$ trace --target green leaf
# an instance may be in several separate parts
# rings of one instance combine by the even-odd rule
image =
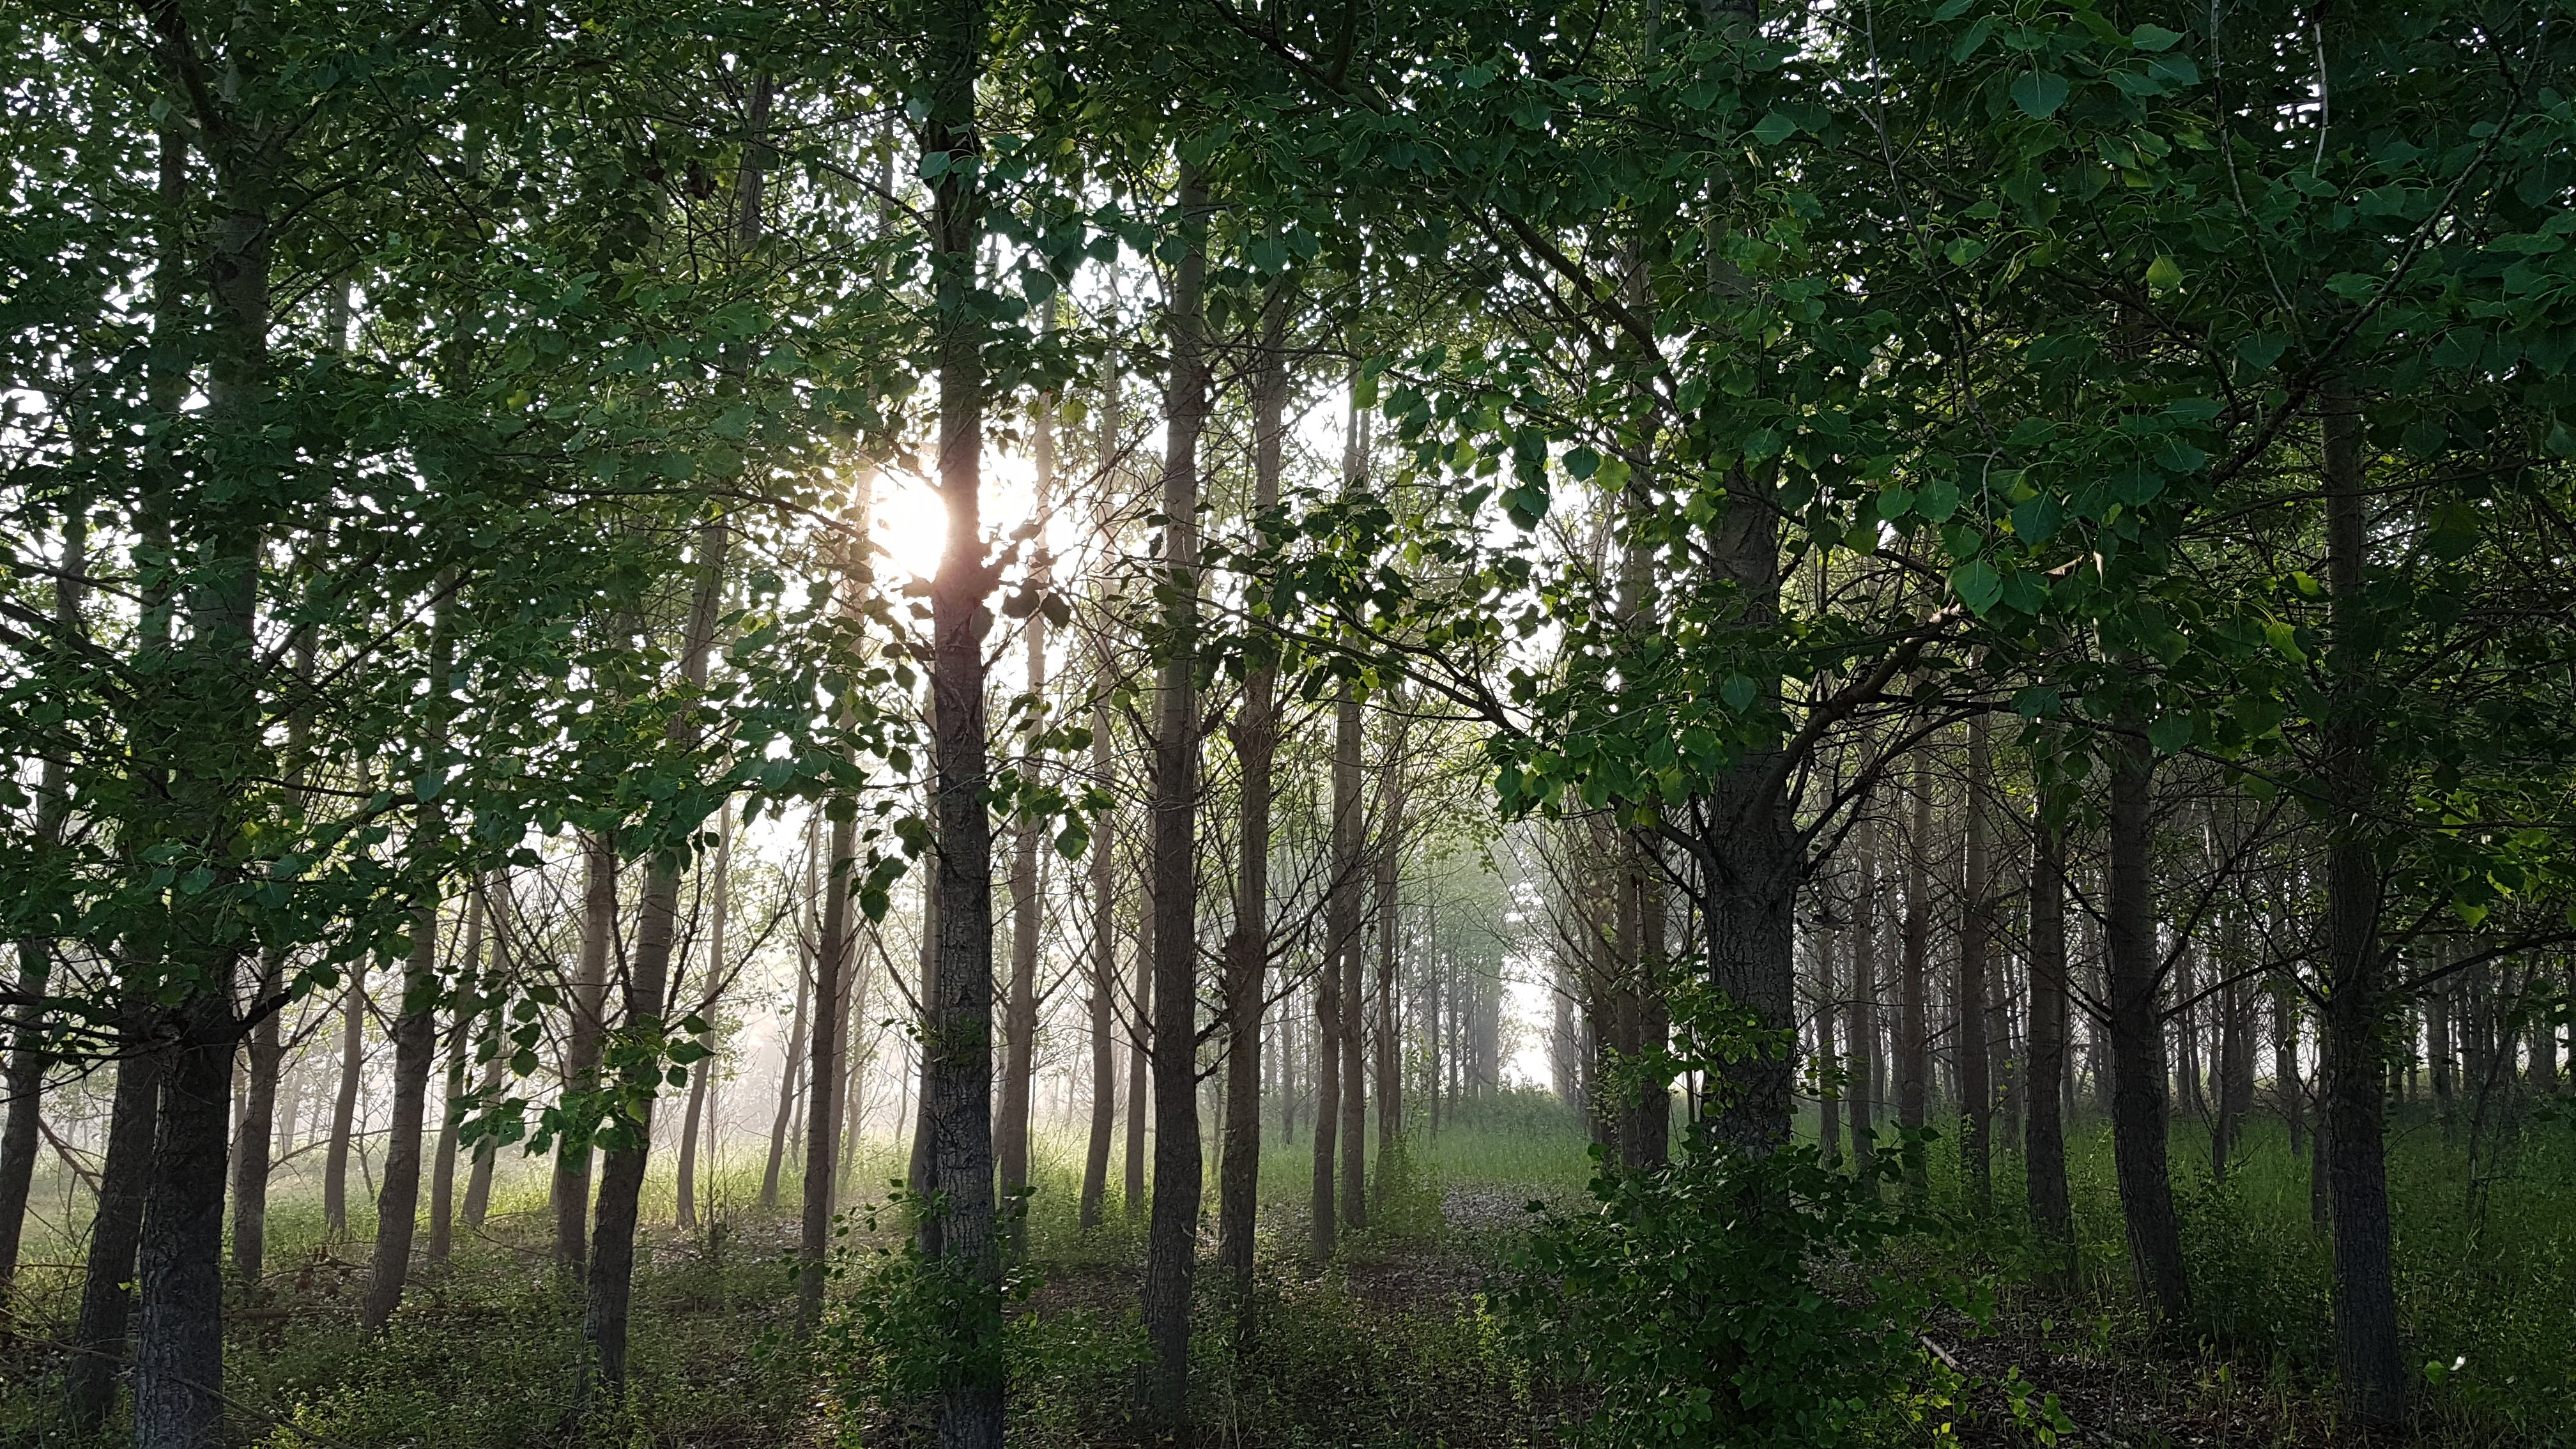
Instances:
[[[2160,52],[2168,49],[2183,38],[2180,33],[2152,23],[2138,25],[2131,33],[2130,42],[2136,49],[2152,52]]]
[[[2001,597],[2003,589],[2001,576],[1992,563],[1981,556],[1958,566],[1950,574],[1950,585],[1957,597],[1977,616],[1983,617]]]
[[[2150,264],[2144,277],[2151,291],[2160,292],[2179,290],[2183,282],[2183,274],[2177,262],[2169,254],[2159,254]]]
[[[1995,30],[1996,22],[1994,17],[1986,16],[1973,23],[1954,46],[1951,52],[1951,59],[1955,62],[1965,62],[1979,50]]]
[[[1567,473],[1580,482],[1592,478],[1600,466],[1601,458],[1597,451],[1588,446],[1579,445],[1566,451],[1563,457],[1563,464]]]
[[[1767,114],[1753,128],[1753,135],[1764,144],[1774,146],[1779,145],[1796,133],[1798,126],[1796,122],[1774,110]]]
[[[2194,733],[2194,720],[2188,712],[2172,712],[2160,716],[2148,729],[2150,743],[2161,753],[2174,754],[2186,749],[2192,741]]]
[[[2011,89],[2012,99],[2023,112],[2034,120],[2045,120],[2054,115],[2067,99],[2071,87],[2064,77],[2052,72],[2032,72],[2015,81]]]
[[[1734,674],[1723,681],[1720,687],[1720,698],[1730,710],[1741,713],[1750,708],[1757,694],[1757,686],[1754,680],[1742,674]]]

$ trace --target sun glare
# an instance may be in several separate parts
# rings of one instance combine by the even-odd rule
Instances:
[[[929,578],[936,572],[948,524],[945,509],[931,480],[906,470],[890,470],[881,475],[873,512],[872,531],[876,544],[886,552],[889,572],[895,582]],[[983,460],[982,521],[988,541],[1000,540],[1027,521],[1035,504],[1035,469],[1032,459],[988,452]]]

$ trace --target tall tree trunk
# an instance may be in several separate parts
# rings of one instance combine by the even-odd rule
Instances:
[[[1401,1067],[1402,1050],[1396,1009],[1400,947],[1399,887],[1405,826],[1402,766],[1402,724],[1390,711],[1388,753],[1382,765],[1386,817],[1375,861],[1377,960],[1374,1035],[1377,1137],[1381,1165],[1392,1160],[1403,1133]]]
[[[326,1234],[333,1241],[344,1241],[348,1235],[347,1212],[348,1169],[364,1061],[365,978],[368,964],[362,961],[350,964],[350,982],[345,994],[339,1072],[325,1157],[323,1199]]]
[[[1877,869],[1879,830],[1875,815],[1865,816],[1855,829],[1858,883],[1853,911],[1853,954],[1849,1068],[1852,1148],[1855,1169],[1864,1180],[1871,1179],[1875,1161],[1875,1097],[1877,1073],[1878,915],[1880,892]]]
[[[1123,1214],[1131,1223],[1143,1220],[1148,1201],[1145,1172],[1146,1144],[1152,1107],[1150,1074],[1154,1003],[1155,924],[1151,874],[1149,870],[1139,892],[1134,1006],[1128,1063],[1122,1184]]]
[[[617,920],[618,851],[612,835],[585,831],[581,837],[584,856],[583,922],[562,1065],[563,1092],[567,1095],[595,1090],[598,1085],[610,957]],[[590,1142],[565,1140],[556,1149],[550,1193],[554,1222],[554,1262],[565,1275],[577,1278],[586,1263],[593,1151]]]
[[[1102,1220],[1116,1111],[1116,1069],[1114,997],[1117,989],[1117,936],[1114,861],[1115,810],[1101,812],[1094,822],[1088,862],[1093,933],[1087,1006],[1090,1037],[1090,1085],[1089,1124],[1079,1214],[1079,1226],[1085,1233],[1097,1228]],[[1095,782],[1106,790],[1114,774],[1110,730],[1112,718],[1105,699],[1093,707],[1092,769]]]
[[[233,1154],[233,1256],[236,1275],[246,1284],[257,1284],[263,1275],[267,1194],[274,1157],[279,1088],[284,1058],[282,1008],[266,1011],[247,1039],[245,1107]],[[283,985],[285,965],[274,951],[264,958],[259,979],[262,996],[274,995]]]
[[[19,1010],[26,1016],[10,1037],[4,1079],[8,1101],[5,1125],[0,1125],[0,1322],[6,1322],[36,1163],[42,1144],[41,1116],[44,1076],[50,1060],[42,1045],[42,1002],[51,974],[53,944],[43,937],[29,936],[17,942]],[[81,610],[86,572],[86,519],[77,505],[66,510],[61,541],[61,571],[54,584],[56,646],[70,651],[82,637]],[[39,767],[34,836],[38,851],[59,847],[71,800],[61,761],[48,757]],[[273,1100],[274,1071],[268,1079]]]
[[[824,890],[814,973],[813,1015],[807,1061],[804,1137],[805,1156],[798,1257],[798,1298],[795,1326],[799,1338],[809,1334],[820,1319],[832,1237],[841,1045],[845,1041],[843,985],[855,938],[849,916],[856,834],[854,817],[831,820],[823,872]],[[926,1184],[916,1170],[907,1175],[907,1188],[921,1192]]]
[[[1842,1074],[1844,1061],[1838,1042],[1839,1001],[1837,994],[1835,937],[1821,932],[1813,939],[1816,968],[1814,990],[1815,1058],[1820,1075],[1831,1078]],[[1827,1166],[1839,1167],[1842,1157],[1840,1117],[1843,1092],[1829,1089],[1820,1095],[1820,1160]]]
[[[2035,819],[2029,915],[2030,1048],[2027,1075],[2029,1085],[2025,1156],[2027,1204],[2033,1226],[2060,1258],[2063,1278],[2072,1282],[2074,1244],[2062,1121],[2069,1013],[2065,903],[2065,841],[2063,825],[2051,819],[2043,801]]]
[[[470,894],[459,971],[459,985],[453,996],[454,1013],[445,1074],[444,1109],[433,1164],[430,1233],[426,1257],[433,1267],[444,1265],[452,1254],[455,1175],[462,1122],[458,1102],[464,1093],[472,1041],[471,1022],[480,1012],[484,984],[480,965],[488,890],[479,880]]]
[[[1986,800],[1993,774],[1987,720],[1979,713],[1967,725],[1967,774],[1964,800],[1963,889],[1957,995],[1960,1031],[1957,1054],[1962,1098],[1962,1162],[1972,1207],[1981,1216],[1992,1212],[1991,1148],[1993,1098],[1990,1076],[1988,999],[1992,932],[1989,908],[1994,895],[1991,832]]]
[[[1357,1145],[1344,1142],[1345,1093],[1356,1089],[1346,1078],[1345,1024],[1353,1014],[1344,1001],[1347,973],[1343,963],[1359,930],[1357,893],[1361,859],[1360,764],[1363,722],[1355,687],[1347,679],[1339,685],[1332,764],[1331,875],[1327,885],[1325,945],[1316,980],[1318,1111],[1313,1147],[1313,1254],[1320,1264],[1335,1251],[1342,1193],[1338,1176],[1340,1156]]]
[[[993,580],[986,563],[979,503],[984,375],[981,326],[974,317],[974,266],[984,235],[984,199],[974,166],[981,150],[975,108],[985,19],[979,0],[950,0],[932,12],[928,110],[923,131],[923,151],[949,163],[933,186],[934,345],[939,375],[939,487],[946,512],[945,546],[931,588],[936,841],[933,884],[939,903],[924,1082],[931,1185],[939,1208],[921,1223],[921,1248],[940,1265],[955,1297],[957,1320],[947,1326],[960,1365],[939,1394],[938,1419],[941,1449],[999,1449],[1003,1435],[1003,1385],[993,1337],[1002,1322],[994,1200],[991,837],[982,644]]]
[[[1203,311],[1209,202],[1203,177],[1186,156],[1180,163],[1177,192],[1185,251],[1175,270],[1166,317],[1171,354],[1162,496],[1166,643],[1155,690],[1156,727],[1149,834],[1155,922],[1153,1059],[1155,1117],[1154,1178],[1142,1306],[1152,1357],[1147,1370],[1146,1413],[1150,1423],[1176,1428],[1186,1420],[1190,1305],[1203,1185],[1197,1090],[1196,818],[1198,777],[1197,691],[1199,442],[1209,409],[1210,380]]]
[[[68,1416],[74,1427],[93,1428],[104,1420],[114,1403],[118,1370],[125,1357],[133,1301],[132,1286],[147,1191],[155,1172],[154,1137],[161,1082],[170,1052],[153,1037],[153,1012],[139,1002],[119,1013],[120,1046],[107,1137],[73,1344],[78,1351],[65,1362]]]
[[[2163,969],[2156,931],[2152,857],[2153,754],[2143,732],[2113,737],[2105,901],[2108,1026],[2113,1052],[2113,1123],[2116,1172],[2134,1269],[2149,1303],[2169,1325],[2179,1326],[2189,1313],[2189,1293],[2169,1179],[2167,1078],[2160,1001]]]
[[[734,830],[732,809],[728,806],[721,814],[711,902],[711,925],[699,1014],[710,1024],[699,1036],[699,1045],[710,1053],[690,1072],[690,1088],[676,1178],[676,1223],[683,1228],[696,1227],[695,1187],[702,1140],[711,1177],[714,1170],[714,1131],[707,1088],[718,1070],[713,1055],[715,1036],[712,1019],[727,978],[730,859]]]
[[[1928,752],[1918,747],[1911,765],[1911,818],[1906,840],[1906,875],[1900,970],[1900,1019],[1897,1046],[1897,1099],[1899,1127],[1918,1133],[1928,1122],[1929,1050],[1927,989],[1929,969],[1929,842],[1932,826],[1932,785]],[[1900,1150],[1908,1193],[1919,1201],[1927,1189],[1925,1154],[1918,1139],[1909,1137]]]
[[[606,1141],[586,1285],[585,1335],[596,1352],[601,1381],[611,1395],[622,1392],[625,1380],[635,1246],[642,1188],[649,1158],[653,1110],[664,1068],[658,1054],[626,1068],[611,1140]],[[678,934],[678,899],[686,844],[664,843],[650,859],[639,909],[637,937],[627,973],[623,1015],[624,1031],[648,1041],[664,1036],[672,962]],[[699,531],[697,575],[679,663],[687,694],[666,728],[666,738],[683,756],[697,749],[702,732],[693,701],[705,687],[721,603],[728,530],[723,521],[705,523]]]
[[[1270,948],[1268,869],[1272,838],[1273,770],[1279,728],[1275,698],[1276,664],[1265,639],[1247,664],[1243,700],[1231,733],[1240,771],[1238,868],[1234,927],[1225,957],[1226,1091],[1220,1164],[1218,1260],[1240,1305],[1248,1315],[1262,1142],[1263,1027]],[[1252,390],[1254,421],[1254,495],[1251,509],[1255,526],[1279,502],[1288,373],[1279,349],[1285,322],[1285,301],[1275,295],[1269,305]]]
[[[222,1257],[224,1190],[234,1046],[239,1036],[227,991],[202,993],[167,1015],[171,1041],[160,1080],[160,1108],[135,1269],[140,1301],[134,1380],[135,1443],[155,1449],[221,1449],[223,1433]]]
[[[1002,1191],[1018,1201],[1028,1190],[1035,1041],[1038,1026],[1037,975],[1041,926],[1038,893],[1042,822],[1030,816],[1017,822],[1011,870],[1012,959],[1005,1013],[1005,1063],[997,1153]],[[1036,492],[1033,517],[1043,520],[1051,515],[1056,478],[1055,399],[1051,392],[1041,397],[1035,421]],[[1046,614],[1032,609],[1025,621],[1027,693],[1043,703],[1047,683]],[[1052,584],[1044,553],[1033,560],[1028,585],[1031,594],[1043,594]],[[1043,762],[1033,743],[1019,766],[1024,775],[1035,779]],[[1025,1249],[1025,1233],[1014,1227],[1011,1244],[1015,1255]]]
[[[789,1035],[783,1061],[778,1100],[771,1129],[760,1194],[761,1208],[772,1211],[778,1202],[783,1162],[787,1151],[792,1116],[798,1097],[799,1072],[803,1069],[808,1029],[809,994],[815,979],[816,950],[820,939],[819,812],[809,823],[807,835],[803,919],[798,931],[799,969]]]
[[[437,1053],[439,899],[433,881],[423,881],[424,898],[413,912],[412,932],[393,1032],[393,1088],[384,1171],[378,1192],[378,1218],[369,1289],[361,1308],[361,1330],[369,1334],[381,1329],[399,1306],[407,1282],[417,1222],[428,1088]],[[454,632],[448,606],[442,606],[432,624],[428,663],[431,686],[420,766],[443,780],[448,767],[447,716]],[[445,811],[439,795],[420,802],[413,821],[414,854],[434,851],[446,830]]]
[[[2368,823],[2378,790],[2374,760],[2376,738],[2368,701],[2375,662],[2369,641],[2367,480],[2359,404],[2339,385],[2329,388],[2324,407],[2326,538],[2332,636],[2326,664],[2332,680],[2323,735],[2323,783],[2329,832],[2326,853],[2325,990],[2321,1021],[2325,1089],[2323,1158],[2330,1172],[2335,1265],[2334,1300],[2338,1374],[2346,1404],[2366,1422],[2394,1422],[2405,1415],[2408,1393],[2395,1309],[2384,1151],[2383,1069],[2390,992],[2378,927],[2383,885]]]
[[[488,979],[498,986],[516,979],[510,949],[511,909],[515,896],[507,875],[497,873],[487,879],[482,895],[492,944],[492,964]],[[459,1214],[460,1225],[467,1233],[479,1232],[486,1218],[497,1155],[497,1143],[487,1136],[476,1143]],[[496,991],[488,1001],[477,1002],[489,1016],[488,1036],[495,1040],[495,1049],[484,1067],[478,1090],[482,1099],[489,1101],[501,1085],[508,1054],[498,1049],[500,999]]]

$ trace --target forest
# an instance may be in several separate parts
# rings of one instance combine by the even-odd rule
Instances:
[[[2576,1446],[2576,204],[2576,9],[2566,0],[1329,0],[11,0],[0,8],[0,935],[0,1446],[259,1446],[1834,1446]]]

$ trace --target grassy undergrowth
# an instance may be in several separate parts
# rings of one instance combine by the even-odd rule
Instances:
[[[367,1245],[326,1240],[311,1179],[281,1183],[267,1283],[234,1303],[227,1382],[236,1442],[271,1449],[404,1445],[440,1449],[549,1445],[819,1446],[906,1441],[911,1424],[869,1384],[869,1345],[835,1333],[801,1346],[788,1337],[796,1181],[773,1213],[757,1206],[757,1163],[737,1163],[704,1188],[714,1212],[692,1232],[675,1228],[667,1178],[649,1197],[649,1255],[639,1271],[631,1393],[619,1404],[583,1396],[580,1301],[549,1264],[544,1173],[531,1163],[505,1171],[490,1219],[442,1271],[423,1273],[391,1333],[362,1345],[355,1327]],[[1479,1293],[1524,1227],[1529,1199],[1579,1205],[1591,1169],[1576,1122],[1544,1100],[1511,1098],[1413,1141],[1370,1204],[1375,1219],[1324,1272],[1307,1263],[1310,1138],[1268,1130],[1261,1267],[1248,1332],[1204,1272],[1195,1408],[1212,1441],[1248,1446],[1492,1446],[1557,1443],[1590,1399],[1513,1348]],[[2073,1292],[2042,1287],[2023,1223],[2019,1159],[1998,1158],[1995,1215],[1969,1224],[1948,1139],[1934,1144],[1931,1207],[1958,1226],[1906,1243],[1912,1262],[1993,1284],[2001,1310],[1985,1331],[1954,1320],[1933,1335],[1965,1372],[2062,1393],[2086,1445],[2355,1443],[2331,1410],[2330,1244],[2310,1227],[2307,1170],[2274,1124],[2258,1123],[2225,1185],[2209,1177],[2205,1133],[2181,1123],[2173,1151],[2197,1314],[2184,1333],[2158,1336],[2133,1307],[2107,1133],[2087,1123],[2069,1135],[2081,1268]],[[2441,1446],[2576,1446],[2576,1127],[2543,1120],[2524,1132],[2511,1168],[2470,1193],[2467,1153],[2429,1120],[2400,1113],[2390,1153],[2399,1291],[2412,1363],[2437,1366],[2421,1386],[2416,1442]],[[1118,1201],[1116,1156],[1104,1226],[1078,1230],[1079,1142],[1042,1137],[1027,1226],[1033,1294],[1011,1329],[1013,1443],[1045,1447],[1143,1442],[1129,1411],[1143,1342],[1135,1309],[1143,1227]],[[24,1334],[0,1351],[0,1444],[64,1446],[129,1442],[121,1422],[83,1441],[58,1424],[59,1350],[76,1290],[77,1241],[36,1246],[22,1301]],[[1964,1443],[2033,1443],[1997,1406],[1970,1399],[1951,1416]],[[877,1142],[851,1172],[855,1198],[879,1198],[902,1165],[893,1143]],[[865,1289],[869,1243],[854,1224],[836,1299]],[[1888,1431],[1889,1445],[1934,1442],[1919,1428]]]

